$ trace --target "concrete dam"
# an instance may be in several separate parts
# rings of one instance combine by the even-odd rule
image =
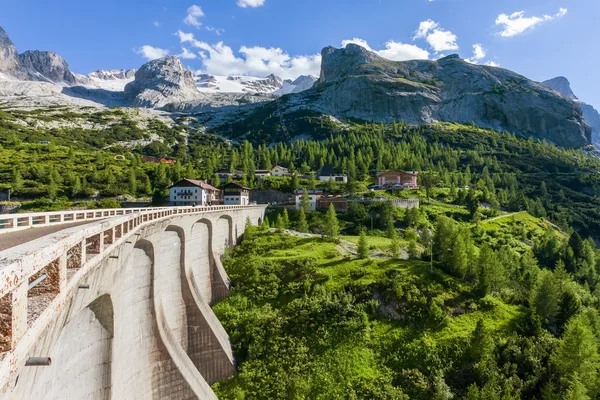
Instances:
[[[242,235],[248,219],[253,225],[261,224],[266,206],[214,206],[142,209],[88,210],[49,213],[0,215],[0,259],[0,399],[39,400],[92,399],[96,400],[161,399],[217,399],[209,385],[235,375],[235,362],[229,337],[210,307],[229,294],[230,282],[219,258],[226,249],[235,245]],[[61,228],[32,240],[22,239],[28,235],[55,225]],[[22,238],[11,246],[6,244],[17,236]]]

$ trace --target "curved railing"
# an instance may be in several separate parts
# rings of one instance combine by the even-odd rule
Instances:
[[[147,212],[171,209],[170,207],[158,207],[156,208],[131,208],[109,209],[85,210],[58,211],[54,212],[19,213],[13,214],[0,214],[0,234],[10,232],[27,229],[34,227],[42,227],[61,224],[85,221],[90,221],[141,212]],[[184,209],[193,207],[177,207]],[[211,210],[221,206],[211,207]]]
[[[100,262],[105,255],[124,243],[132,243],[129,239],[143,227],[157,221],[171,218],[178,215],[257,208],[262,208],[266,206],[206,206],[202,207],[176,207],[133,209],[86,210],[68,212],[1,215],[0,219],[12,218],[14,222],[21,218],[30,218],[41,215],[45,216],[47,224],[68,223],[63,216],[70,215],[77,220],[79,214],[88,219],[103,219],[95,223],[69,228],[44,237],[0,252],[0,354],[9,351],[20,353],[26,350],[33,338],[28,327],[45,326],[50,322],[50,314],[41,312],[37,315],[28,310],[28,293],[31,301],[32,291],[37,291],[51,297],[50,303],[63,302],[68,292],[76,287],[71,287],[92,268]],[[5,359],[0,364],[0,376],[4,375],[5,369],[11,362]],[[61,222],[50,220],[52,215],[61,215]],[[19,354],[11,354],[11,358],[19,357]]]

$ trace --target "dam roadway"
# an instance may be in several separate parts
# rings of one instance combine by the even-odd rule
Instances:
[[[212,311],[211,306],[228,295],[230,283],[219,257],[242,237],[248,219],[254,226],[263,222],[265,206],[214,206],[210,207],[181,207],[128,210],[81,210],[74,212],[0,215],[0,244],[10,238],[22,238],[0,251],[0,399],[40,399],[44,400],[87,399],[216,399],[210,385],[235,374],[235,363],[229,337]],[[40,238],[36,230],[50,228],[50,232]]]

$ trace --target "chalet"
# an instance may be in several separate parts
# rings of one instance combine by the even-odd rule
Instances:
[[[238,183],[232,182],[223,186],[222,190],[223,202],[224,205],[247,205],[251,202],[249,202],[250,193],[251,189]]]
[[[306,194],[309,202],[309,206],[308,210],[314,211],[317,207],[317,202],[319,198],[323,195],[323,192],[319,190],[306,190]],[[296,210],[299,210],[301,207],[301,203],[305,190],[296,190],[295,195],[295,200]]]
[[[263,179],[263,178],[271,176],[271,170],[255,170],[255,177],[259,179]]]
[[[331,165],[325,164],[318,173],[318,177],[319,181],[331,181],[345,183],[348,181],[347,175],[343,174],[337,173]]]
[[[220,192],[218,189],[210,185],[204,181],[188,179],[183,179],[176,183],[169,188],[170,197],[169,198],[171,204],[175,206],[190,206],[195,205],[202,206],[219,204]]]
[[[290,176],[292,175],[288,169],[277,165],[271,170],[271,176]]]
[[[377,185],[382,188],[387,188],[410,189],[418,188],[417,177],[418,179],[418,171],[405,171],[389,170],[385,172],[381,172],[376,175]]]

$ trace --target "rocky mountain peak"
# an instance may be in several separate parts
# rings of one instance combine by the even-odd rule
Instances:
[[[0,26],[0,73],[5,72],[9,73],[16,72],[19,68],[19,62],[17,50],[9,37],[5,31]]]
[[[70,85],[77,84],[77,80],[71,71],[66,61],[60,56],[54,52],[33,50],[19,55],[19,59],[21,67],[29,76],[33,80],[49,81],[56,83],[64,83]]]
[[[543,82],[542,83],[547,86],[555,90],[564,96],[573,99],[577,100],[577,97],[572,90],[569,80],[565,77],[559,76]]]
[[[342,79],[350,74],[355,73],[359,69],[361,65],[366,65],[383,59],[376,54],[369,51],[365,48],[356,44],[351,43],[340,49],[332,47],[327,47],[323,49],[321,53],[322,57],[321,72],[319,80],[319,84],[336,81]]]
[[[134,106],[149,107],[160,107],[172,102],[193,100],[199,95],[194,76],[191,71],[185,69],[178,56],[168,56],[162,58],[150,61],[143,65],[135,74],[135,80],[126,85],[124,91],[126,99],[132,102]]]

